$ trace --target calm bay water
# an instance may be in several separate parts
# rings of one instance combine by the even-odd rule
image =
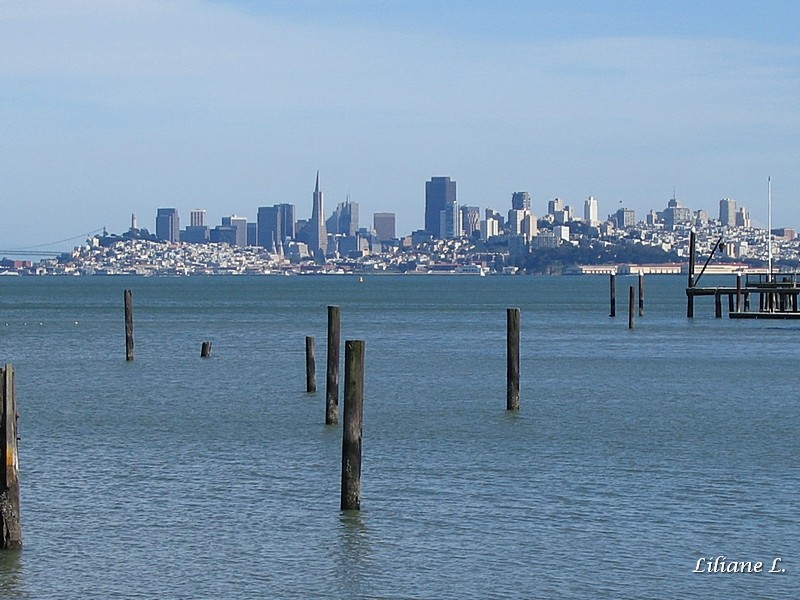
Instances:
[[[627,330],[627,289],[636,279],[618,277],[618,318],[609,319],[606,277],[369,277],[181,278],[0,278],[0,359],[17,368],[24,551],[0,555],[0,598],[794,598],[800,585],[798,341],[800,322],[748,322],[713,318],[713,299],[698,299],[694,320],[685,319],[684,278],[651,276],[646,282],[646,314]],[[342,306],[342,339],[366,339],[366,370],[362,512],[342,515],[339,506],[341,428],[323,425],[326,304]],[[509,305],[522,308],[522,409],[517,415],[505,412],[505,310]],[[693,574],[698,558],[718,556],[769,563],[780,556],[785,574]],[[136,361],[125,363],[122,290],[134,290]],[[304,337],[317,336],[318,393],[304,393]],[[213,340],[213,358],[199,359],[201,341]]]

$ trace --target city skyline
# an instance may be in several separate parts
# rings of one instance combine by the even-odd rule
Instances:
[[[396,213],[373,212],[373,227],[359,227],[359,205],[348,197],[329,213],[325,212],[319,170],[315,179],[310,219],[295,220],[296,206],[291,204],[258,207],[256,221],[238,215],[221,216],[220,225],[213,227],[205,224],[206,210],[194,208],[190,212],[190,225],[181,231],[179,210],[173,207],[157,209],[154,234],[160,240],[169,242],[184,241],[193,243],[224,242],[234,246],[259,246],[277,254],[286,254],[288,242],[301,242],[306,245],[311,256],[322,262],[337,251],[333,237],[342,236],[352,239],[359,236],[380,241],[398,240],[405,237],[423,239],[454,239],[476,235],[485,240],[496,235],[524,236],[526,244],[540,245],[543,240],[533,240],[538,233],[537,221],[541,218],[547,219],[555,232],[559,226],[582,221],[591,229],[602,229],[609,224],[614,228],[625,229],[639,225],[649,227],[658,225],[668,231],[696,226],[703,227],[713,220],[723,226],[749,228],[753,226],[748,207],[738,207],[735,198],[720,199],[718,211],[683,206],[674,193],[663,210],[651,206],[644,215],[637,215],[634,209],[622,206],[601,219],[597,199],[589,195],[581,207],[567,205],[561,197],[547,201],[546,209],[537,215],[528,191],[518,191],[511,194],[507,219],[503,215],[502,208],[459,205],[457,198],[457,182],[448,176],[436,176],[425,182],[424,228],[408,232],[396,233]],[[134,212],[131,216],[131,230],[137,229],[137,218]],[[558,235],[569,241],[568,228],[563,228]],[[790,230],[795,228],[777,227]]]
[[[511,192],[528,190],[536,210],[556,196],[579,212],[589,195],[598,199],[601,219],[621,205],[643,213],[665,205],[674,188],[683,205],[712,211],[722,197],[749,207],[753,223],[766,227],[766,179],[772,176],[774,226],[800,225],[800,175],[795,166],[800,147],[800,122],[795,105],[800,93],[800,49],[795,26],[799,10],[794,2],[680,2],[658,7],[641,3],[582,2],[568,7],[559,2],[405,2],[332,4],[323,2],[279,3],[191,0],[106,3],[98,0],[45,0],[35,3],[11,1],[0,6],[0,100],[4,109],[4,136],[0,137],[2,223],[0,245],[25,248],[97,230],[125,231],[129,214],[148,215],[171,205],[187,216],[192,208],[203,207],[210,223],[233,213],[254,221],[256,207],[293,203],[307,219],[307,173],[321,170],[331,207],[350,197],[364,215],[394,211],[398,234],[423,228],[424,181],[444,173],[459,183],[458,205],[506,208]]]

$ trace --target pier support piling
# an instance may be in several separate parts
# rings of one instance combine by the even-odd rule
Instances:
[[[610,300],[610,312],[609,317],[616,317],[616,283],[615,274],[611,273],[609,277],[609,282],[610,290],[609,288]]]
[[[312,336],[306,336],[305,341],[306,373],[306,387],[307,393],[311,393],[316,392],[316,383],[315,338]]]
[[[691,292],[691,289],[695,287],[695,280],[694,276],[696,255],[695,256],[696,238],[696,234],[693,229],[691,232],[690,230],[689,253],[688,280],[687,291],[687,318],[693,318],[694,314],[694,296]]]
[[[629,289],[628,315],[628,329],[634,329],[635,311],[634,302],[635,304],[635,291],[634,286],[630,286]]]
[[[339,390],[339,361],[340,339],[340,307],[331,305],[327,307],[328,311],[327,350],[326,395],[326,411],[325,424],[338,424],[339,418],[338,400]]]
[[[722,318],[722,309],[721,294],[720,290],[716,290],[714,295],[715,301],[715,318]]]
[[[520,341],[520,308],[507,308],[507,410],[519,410],[520,406],[520,353],[519,349]]]
[[[134,348],[133,325],[132,291],[131,289],[126,289],[124,292],[124,307],[125,321],[126,343],[126,361],[134,361]]]
[[[640,272],[638,276],[638,313],[640,317],[644,315],[644,274]]]
[[[14,369],[11,364],[6,364],[4,368],[0,368],[0,404],[2,405],[0,417],[0,447],[4,455],[3,465],[4,475],[0,481],[0,549],[18,549],[22,547],[22,537],[20,515],[20,497],[17,434],[17,414],[15,392],[15,378]]]
[[[341,499],[340,506],[341,510],[360,510],[362,442],[363,400],[364,384],[364,366],[365,344],[364,340],[346,340],[345,345],[344,400],[343,417],[342,466]]]

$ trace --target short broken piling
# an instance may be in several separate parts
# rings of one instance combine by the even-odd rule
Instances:
[[[212,342],[210,341],[203,341],[201,347],[201,358],[207,358],[211,356]]]
[[[363,406],[365,341],[361,340],[346,340],[345,345],[344,400],[343,417],[342,466],[341,495],[340,510],[360,510]]]
[[[312,336],[306,336],[305,341],[306,371],[306,387],[307,393],[311,393],[316,392],[315,355],[315,338]]]

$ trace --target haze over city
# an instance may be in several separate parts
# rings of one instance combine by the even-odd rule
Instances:
[[[381,211],[396,212],[398,234],[423,227],[424,183],[435,175],[458,180],[458,203],[508,210],[512,191],[529,191],[534,213],[543,214],[548,200],[558,197],[575,207],[594,195],[603,217],[624,205],[641,214],[664,207],[674,192],[684,206],[713,212],[721,198],[730,197],[749,208],[753,223],[766,226],[767,176],[772,176],[774,226],[800,226],[798,155],[800,148],[800,45],[796,34],[800,12],[795,2],[671,2],[656,7],[640,2],[395,2],[325,2],[44,0],[40,2],[9,1],[0,6],[0,101],[4,134],[0,138],[0,248],[26,248],[98,230],[125,231],[134,212],[148,228],[158,207],[204,208],[211,223],[233,213],[255,220],[257,207],[282,203],[296,204],[299,218],[309,218],[316,170],[321,172],[328,213],[349,194],[365,215]]]

